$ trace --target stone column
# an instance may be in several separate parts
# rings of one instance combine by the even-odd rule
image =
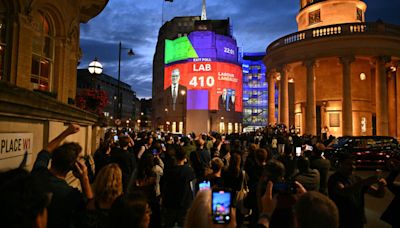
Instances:
[[[306,68],[306,122],[306,126],[305,133],[307,134],[316,135],[316,108],[315,87],[315,75],[314,70],[315,60],[307,60],[303,62],[303,64]]]
[[[342,57],[341,56],[340,61],[342,65],[342,126],[343,124],[342,130],[342,134],[345,136],[351,136],[353,135],[352,104],[352,88],[351,67],[351,63],[356,59],[352,56],[345,56],[347,57]]]
[[[400,97],[399,99],[400,93],[400,61],[399,61],[395,63],[396,71],[395,82],[396,80],[396,119],[397,133],[396,138],[400,139]]]
[[[390,136],[395,137],[397,136],[397,128],[396,107],[396,81],[395,79],[396,73],[391,70],[389,70],[387,74],[388,86],[388,117],[389,127],[388,131]]]
[[[275,74],[274,72],[270,72],[268,75],[268,122],[269,124],[273,124],[276,123],[275,114],[275,80],[274,78]]]
[[[388,129],[389,124],[388,119],[388,100],[387,81],[387,77],[386,73],[385,64],[390,58],[386,56],[380,56],[375,58],[375,66],[376,74],[375,72],[376,100],[376,124],[377,132],[376,130],[378,136],[387,136],[389,133]]]
[[[280,96],[279,102],[280,100],[279,109],[279,114],[280,120],[279,118],[279,123],[282,123],[286,125],[286,127],[289,127],[289,108],[288,79],[288,70],[289,72],[288,66],[284,66],[279,69],[280,77],[280,81],[279,98]]]

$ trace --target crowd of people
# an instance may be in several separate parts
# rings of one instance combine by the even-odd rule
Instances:
[[[400,171],[400,160],[392,159],[388,162],[390,173],[386,178],[376,175],[364,179],[356,175],[353,156],[346,154],[340,155],[338,168],[330,175],[330,161],[324,158],[323,151],[334,142],[334,137],[298,136],[294,129],[287,130],[283,125],[269,126],[254,132],[228,135],[215,132],[197,135],[193,133],[186,135],[157,132],[135,132],[108,130],[93,155],[85,156],[80,145],[73,142],[63,142],[68,136],[79,132],[79,125],[72,124],[38,153],[31,172],[25,171],[23,162],[19,168],[0,173],[0,219],[1,227],[83,227],[95,228],[118,227],[185,227],[189,228],[222,226],[227,227],[298,227],[303,228],[324,227],[328,228],[363,227],[366,222],[364,200],[364,193],[377,197],[383,197],[387,188],[396,196],[380,218],[394,227],[400,227],[400,186],[394,182]],[[213,211],[213,191],[228,191],[232,197],[227,222],[220,224],[215,223]],[[66,179],[70,172],[79,180],[81,189],[74,188],[67,184]]]

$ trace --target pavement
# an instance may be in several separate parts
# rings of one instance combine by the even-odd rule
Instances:
[[[381,215],[390,203],[394,197],[394,195],[387,189],[386,193],[384,197],[385,198],[376,198],[371,196],[367,194],[365,196],[365,206],[366,210],[367,224],[364,228],[390,228],[391,226],[384,222],[379,219]],[[364,178],[374,175],[376,173],[373,171],[356,171],[356,174]],[[383,175],[384,177],[387,176],[388,172],[384,172]],[[398,177],[396,181],[400,182],[400,177]]]

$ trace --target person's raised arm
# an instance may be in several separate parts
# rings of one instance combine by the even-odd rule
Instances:
[[[35,161],[32,169],[32,173],[38,172],[40,170],[47,169],[48,165],[50,161],[52,152],[55,150],[66,137],[79,131],[79,125],[74,124],[70,124],[66,130],[65,130],[61,133],[55,138],[49,142],[47,146],[40,152],[38,154]]]
[[[260,207],[260,214],[258,222],[258,227],[262,227],[267,228],[269,227],[270,221],[272,214],[276,207],[277,203],[277,198],[272,196],[273,187],[273,183],[270,181],[268,181],[266,190],[264,194],[261,198]]]
[[[47,151],[50,153],[52,153],[54,149],[58,147],[64,139],[70,135],[74,134],[78,132],[79,132],[80,126],[76,124],[70,124],[67,129],[66,129],[55,138],[49,142],[45,149]]]
[[[334,190],[336,193],[336,194],[344,196],[352,196],[354,193],[362,190],[362,188],[369,187],[374,184],[379,182],[379,180],[376,176],[372,176],[365,179],[361,179],[353,184],[348,186],[346,186],[342,183],[341,182],[337,182]]]
[[[82,191],[88,200],[90,200],[94,198],[94,196],[90,183],[88,175],[88,171],[87,167],[84,162],[78,161],[76,161],[75,164],[75,168],[73,172],[74,176],[78,178],[80,181],[82,189]]]

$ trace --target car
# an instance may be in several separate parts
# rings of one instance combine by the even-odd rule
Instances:
[[[324,156],[331,161],[332,167],[337,167],[338,163],[338,158],[341,153],[351,153],[354,157],[356,164],[355,164],[357,168],[374,169],[386,169],[386,164],[387,160],[393,157],[400,157],[399,143],[395,138],[387,136],[344,136],[337,139],[336,143],[329,148],[324,151]]]

